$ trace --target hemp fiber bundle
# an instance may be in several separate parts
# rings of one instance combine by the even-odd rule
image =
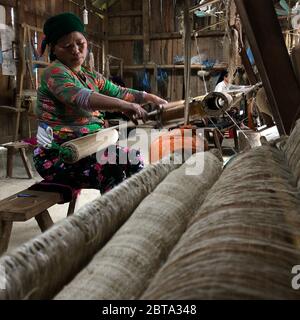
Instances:
[[[300,201],[299,192],[296,188],[295,180],[286,163],[282,152],[269,146],[263,146],[242,154],[225,169],[218,181],[211,189],[203,204],[176,246],[145,292],[140,299],[276,299],[300,299],[300,291],[292,289],[292,267],[300,263],[300,216],[299,211]]]
[[[298,120],[295,127],[292,132],[290,136],[287,140],[285,144],[283,149],[289,165],[294,175],[297,180],[297,186],[299,190],[300,188],[300,121]]]
[[[149,166],[137,174],[122,183],[111,191],[83,207],[72,216],[58,223],[41,235],[21,246],[11,253],[1,257],[0,266],[4,268],[6,275],[6,290],[0,290],[0,299],[50,299],[87,264],[97,252],[129,217],[142,200],[173,170],[178,166],[171,164],[158,164]]]
[[[147,198],[145,198],[134,212],[131,217],[120,229],[101,251],[97,254],[89,265],[63,290],[57,295],[55,299],[132,299],[138,297],[146,287],[148,283],[166,259],[171,250],[185,230],[188,222],[204,199],[208,191],[218,178],[222,169],[221,163],[212,153],[206,152],[201,154],[204,156],[204,171],[198,170],[196,175],[187,175],[187,162],[168,175]],[[196,160],[198,154],[191,157]]]
[[[64,151],[63,154],[64,154],[63,158],[65,162],[70,163],[75,163],[81,159],[86,157],[99,151],[105,149],[109,146],[114,144],[118,141],[119,135],[117,130],[112,128],[108,128],[99,131],[99,132],[68,141],[62,144],[61,147]]]
[[[269,102],[264,88],[260,88],[257,93],[256,98],[256,104],[260,112],[262,112],[268,115],[273,118],[273,116]]]

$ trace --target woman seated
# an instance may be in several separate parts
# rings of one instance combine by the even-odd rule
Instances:
[[[104,163],[98,163],[95,153],[73,164],[66,164],[60,156],[61,144],[67,141],[89,134],[94,133],[104,128],[104,120],[103,111],[123,113],[136,123],[138,119],[146,120],[147,114],[139,104],[149,102],[163,105],[166,101],[154,95],[147,93],[117,86],[95,71],[90,71],[82,66],[86,58],[88,46],[84,31],[84,25],[78,17],[71,13],[62,13],[48,19],[44,26],[45,38],[42,45],[42,54],[49,45],[51,65],[44,70],[38,90],[36,112],[39,122],[37,138],[38,146],[34,152],[34,163],[39,174],[47,181],[69,185],[74,188],[93,188],[98,189],[103,193],[107,191],[125,179],[143,168],[143,162],[138,151],[116,147],[117,164]],[[120,156],[124,160],[124,152],[128,158],[129,153],[133,154],[135,160],[124,164],[117,163]]]

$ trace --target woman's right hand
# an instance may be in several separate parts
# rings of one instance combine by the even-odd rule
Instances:
[[[138,119],[143,119],[141,120],[145,123],[146,122],[148,118],[148,114],[147,113],[139,104],[133,103],[127,103],[125,108],[122,111],[125,115],[129,117],[132,122],[136,125],[138,125]]]

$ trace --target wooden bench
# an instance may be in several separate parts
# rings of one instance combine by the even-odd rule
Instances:
[[[4,253],[7,250],[12,230],[13,222],[18,221],[26,221],[32,218],[35,218],[42,232],[43,232],[52,226],[53,222],[47,209],[58,203],[65,203],[69,201],[64,201],[63,196],[61,192],[55,192],[41,191],[26,189],[0,201],[0,255]],[[67,216],[73,214],[76,205],[77,195],[75,194],[69,203],[69,206]]]

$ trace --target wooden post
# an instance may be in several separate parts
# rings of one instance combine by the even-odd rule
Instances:
[[[148,63],[150,60],[150,32],[149,13],[149,9],[150,11],[149,4],[149,0],[143,0],[143,42],[144,40],[143,47],[143,60],[144,64]]]
[[[108,32],[108,11],[105,12],[102,22],[103,22],[103,27],[104,39],[102,43],[103,48],[102,53],[102,61],[103,73],[106,77],[108,73],[106,62],[107,62],[106,59],[109,51]]]
[[[185,112],[184,121],[185,125],[189,124],[189,107],[190,85],[190,78],[191,56],[191,30],[190,17],[189,10],[190,10],[189,6],[190,2],[189,0],[185,0],[184,7],[184,54],[185,52],[184,61],[185,59],[184,66],[184,74],[185,96]]]
[[[289,134],[295,121],[299,115],[300,105],[300,87],[295,75],[287,49],[284,40],[274,5],[272,0],[235,0],[236,5],[252,49],[256,64],[263,82],[276,124],[281,135]]]
[[[22,30],[22,24],[24,20],[24,14],[23,10],[24,6],[22,1],[18,0],[17,3],[16,27],[16,42],[18,45],[19,50],[18,54],[19,60],[17,71],[17,93],[15,102],[16,112],[16,123],[13,141],[17,141],[19,136],[19,132],[21,112],[21,97],[23,90],[24,81],[24,77],[26,70],[25,59],[24,48],[24,44],[26,33],[25,27]]]
[[[154,78],[153,81],[153,93],[157,95],[158,93],[158,85],[157,81],[158,71],[157,64],[154,65],[153,78]]]
[[[120,61],[120,75],[121,79],[123,79],[124,71],[124,63],[123,59],[121,60]]]

